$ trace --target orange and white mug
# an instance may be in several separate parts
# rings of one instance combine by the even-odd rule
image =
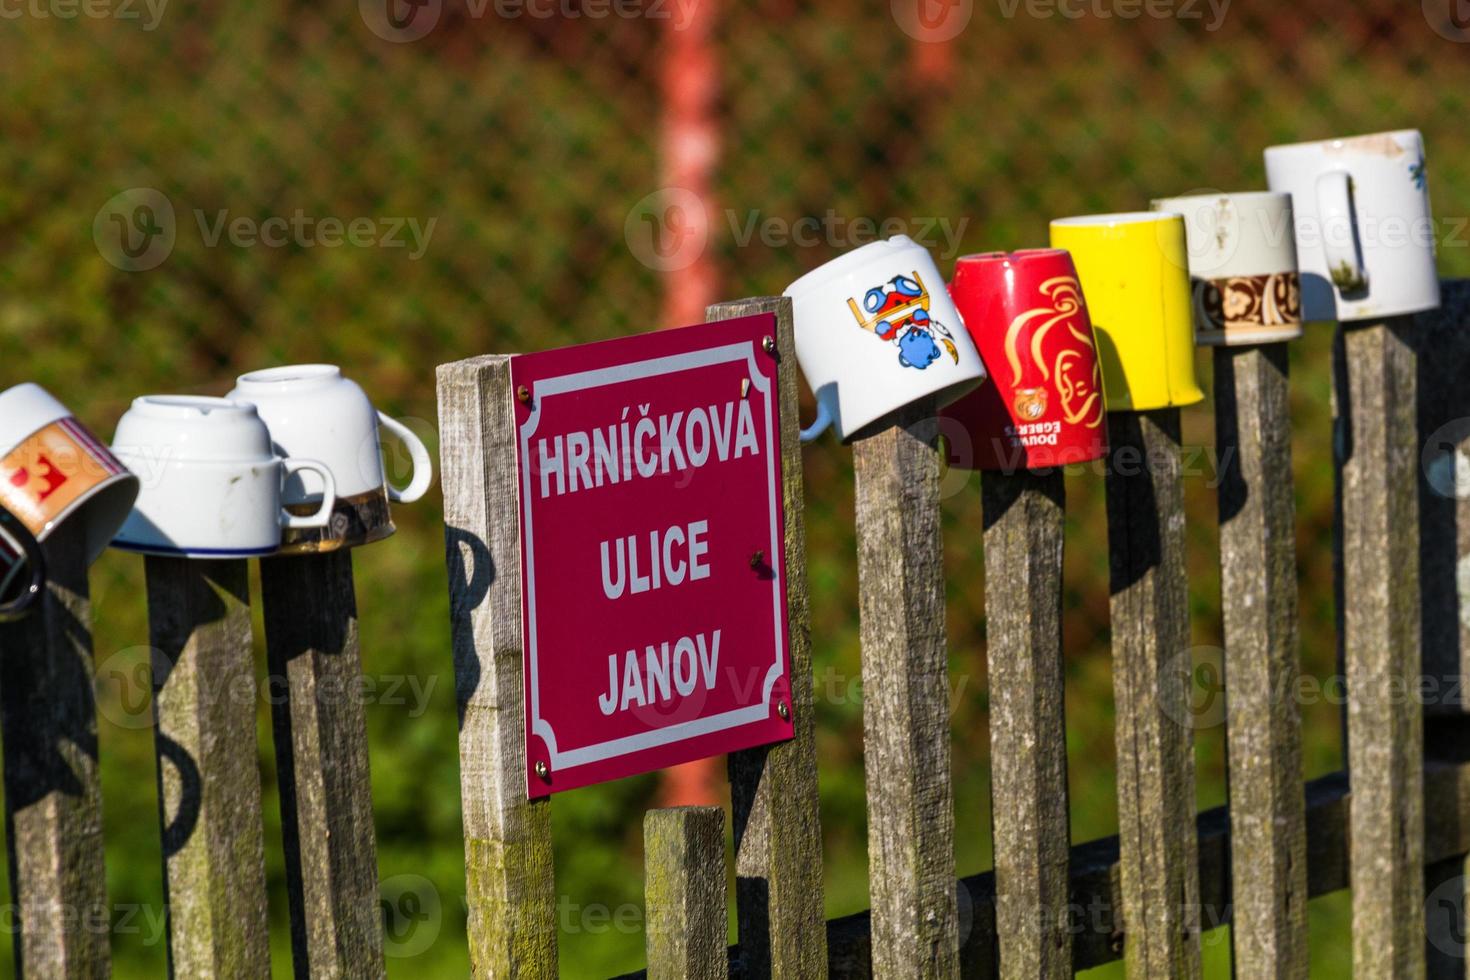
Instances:
[[[0,505],[10,512],[39,540],[44,542],[59,526],[70,521],[81,521],[88,563],[99,556],[128,517],[139,491],[139,480],[60,402],[37,384],[25,383],[0,392]]]

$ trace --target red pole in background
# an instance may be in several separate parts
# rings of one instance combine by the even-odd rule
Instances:
[[[952,41],[947,40],[942,41],[918,41],[911,49],[914,74],[918,81],[929,87],[945,87],[951,82],[954,62]]]
[[[665,44],[661,73],[661,85],[664,114],[660,143],[663,187],[686,192],[702,205],[683,218],[699,231],[706,246],[688,267],[667,273],[663,323],[671,327],[703,322],[706,306],[718,301],[715,259],[709,252],[708,234],[714,213],[712,182],[719,149],[717,125],[714,116],[718,87],[717,55],[711,40],[714,0],[674,0],[670,17],[664,22]]]
[[[714,0],[674,0],[671,17],[665,22],[665,52],[662,64],[661,83],[664,116],[661,136],[662,186],[688,192],[701,204],[684,220],[703,224],[705,246],[691,265],[665,274],[663,325],[671,327],[703,322],[707,306],[719,300],[715,259],[710,253],[708,232],[713,214],[712,178],[719,151],[717,126],[714,116],[718,85],[717,57],[711,40]],[[672,806],[718,803],[722,790],[719,760],[713,758],[694,761],[665,771],[661,794],[663,805]]]

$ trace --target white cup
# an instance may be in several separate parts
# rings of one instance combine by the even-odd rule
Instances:
[[[1153,200],[1154,211],[1179,213],[1185,220],[1196,344],[1205,346],[1263,344],[1297,339],[1302,333],[1300,293],[1291,196],[1280,191],[1203,194]]]
[[[1264,150],[1269,188],[1292,195],[1304,317],[1308,320],[1359,320],[1407,314],[1437,308],[1441,302],[1435,259],[1435,239],[1425,173],[1424,143],[1419,131],[1405,130],[1356,137],[1276,146]]]
[[[306,459],[283,460],[272,451],[270,434],[253,405],[227,399],[186,396],[146,396],[136,399],[118,424],[113,449],[142,479],[142,489],[132,513],[112,543],[116,548],[148,554],[202,558],[242,558],[276,554],[281,548],[283,529],[321,527],[330,520],[335,499],[335,479],[325,463]],[[283,509],[283,489],[288,479],[303,471],[313,472],[322,483],[321,504],[312,515],[296,515]]]
[[[45,542],[59,525],[72,520],[80,521],[89,564],[100,555],[130,512],[138,492],[138,479],[73,415],[68,408],[38,385],[25,383],[0,393],[0,502],[23,523],[37,540]]]
[[[422,441],[407,427],[374,408],[364,390],[333,365],[309,364],[272,368],[241,375],[229,397],[254,404],[269,428],[276,452],[288,459],[303,457],[324,461],[335,477],[338,497],[333,518],[322,530],[287,531],[283,552],[288,554],[328,551],[377,541],[394,533],[388,502],[412,503],[424,496],[432,482],[432,458]],[[379,439],[380,425],[407,449],[413,468],[409,484],[401,490],[387,482]],[[288,483],[285,503],[296,512],[319,498],[320,485],[312,478]]]
[[[986,378],[986,371],[930,253],[908,237],[897,236],[862,246],[823,265],[796,280],[784,292],[792,300],[796,351],[800,366],[818,401],[818,417],[801,435],[808,442],[833,425],[844,443],[889,425],[892,414],[925,396],[934,396],[941,408],[978,386]]]

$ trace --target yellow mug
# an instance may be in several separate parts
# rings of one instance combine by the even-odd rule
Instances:
[[[1061,218],[1050,222],[1050,245],[1071,252],[1093,325],[1107,409],[1136,411],[1189,405],[1204,399],[1194,371],[1194,338],[1185,226],[1182,216],[1173,213],[1141,212]]]

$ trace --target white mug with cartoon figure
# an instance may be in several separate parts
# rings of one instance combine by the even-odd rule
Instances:
[[[884,428],[897,411],[922,398],[933,397],[940,408],[953,402],[985,380],[986,371],[930,254],[909,237],[898,236],[859,247],[798,278],[783,293],[792,299],[796,353],[802,370],[818,401],[818,417],[802,434],[803,441],[812,441],[831,425],[844,443]]]
[[[1276,146],[1264,150],[1269,189],[1292,195],[1304,319],[1350,321],[1401,315],[1437,308],[1441,301],[1435,259],[1435,235],[1427,187],[1423,138],[1417,130],[1403,130],[1362,136]]]

